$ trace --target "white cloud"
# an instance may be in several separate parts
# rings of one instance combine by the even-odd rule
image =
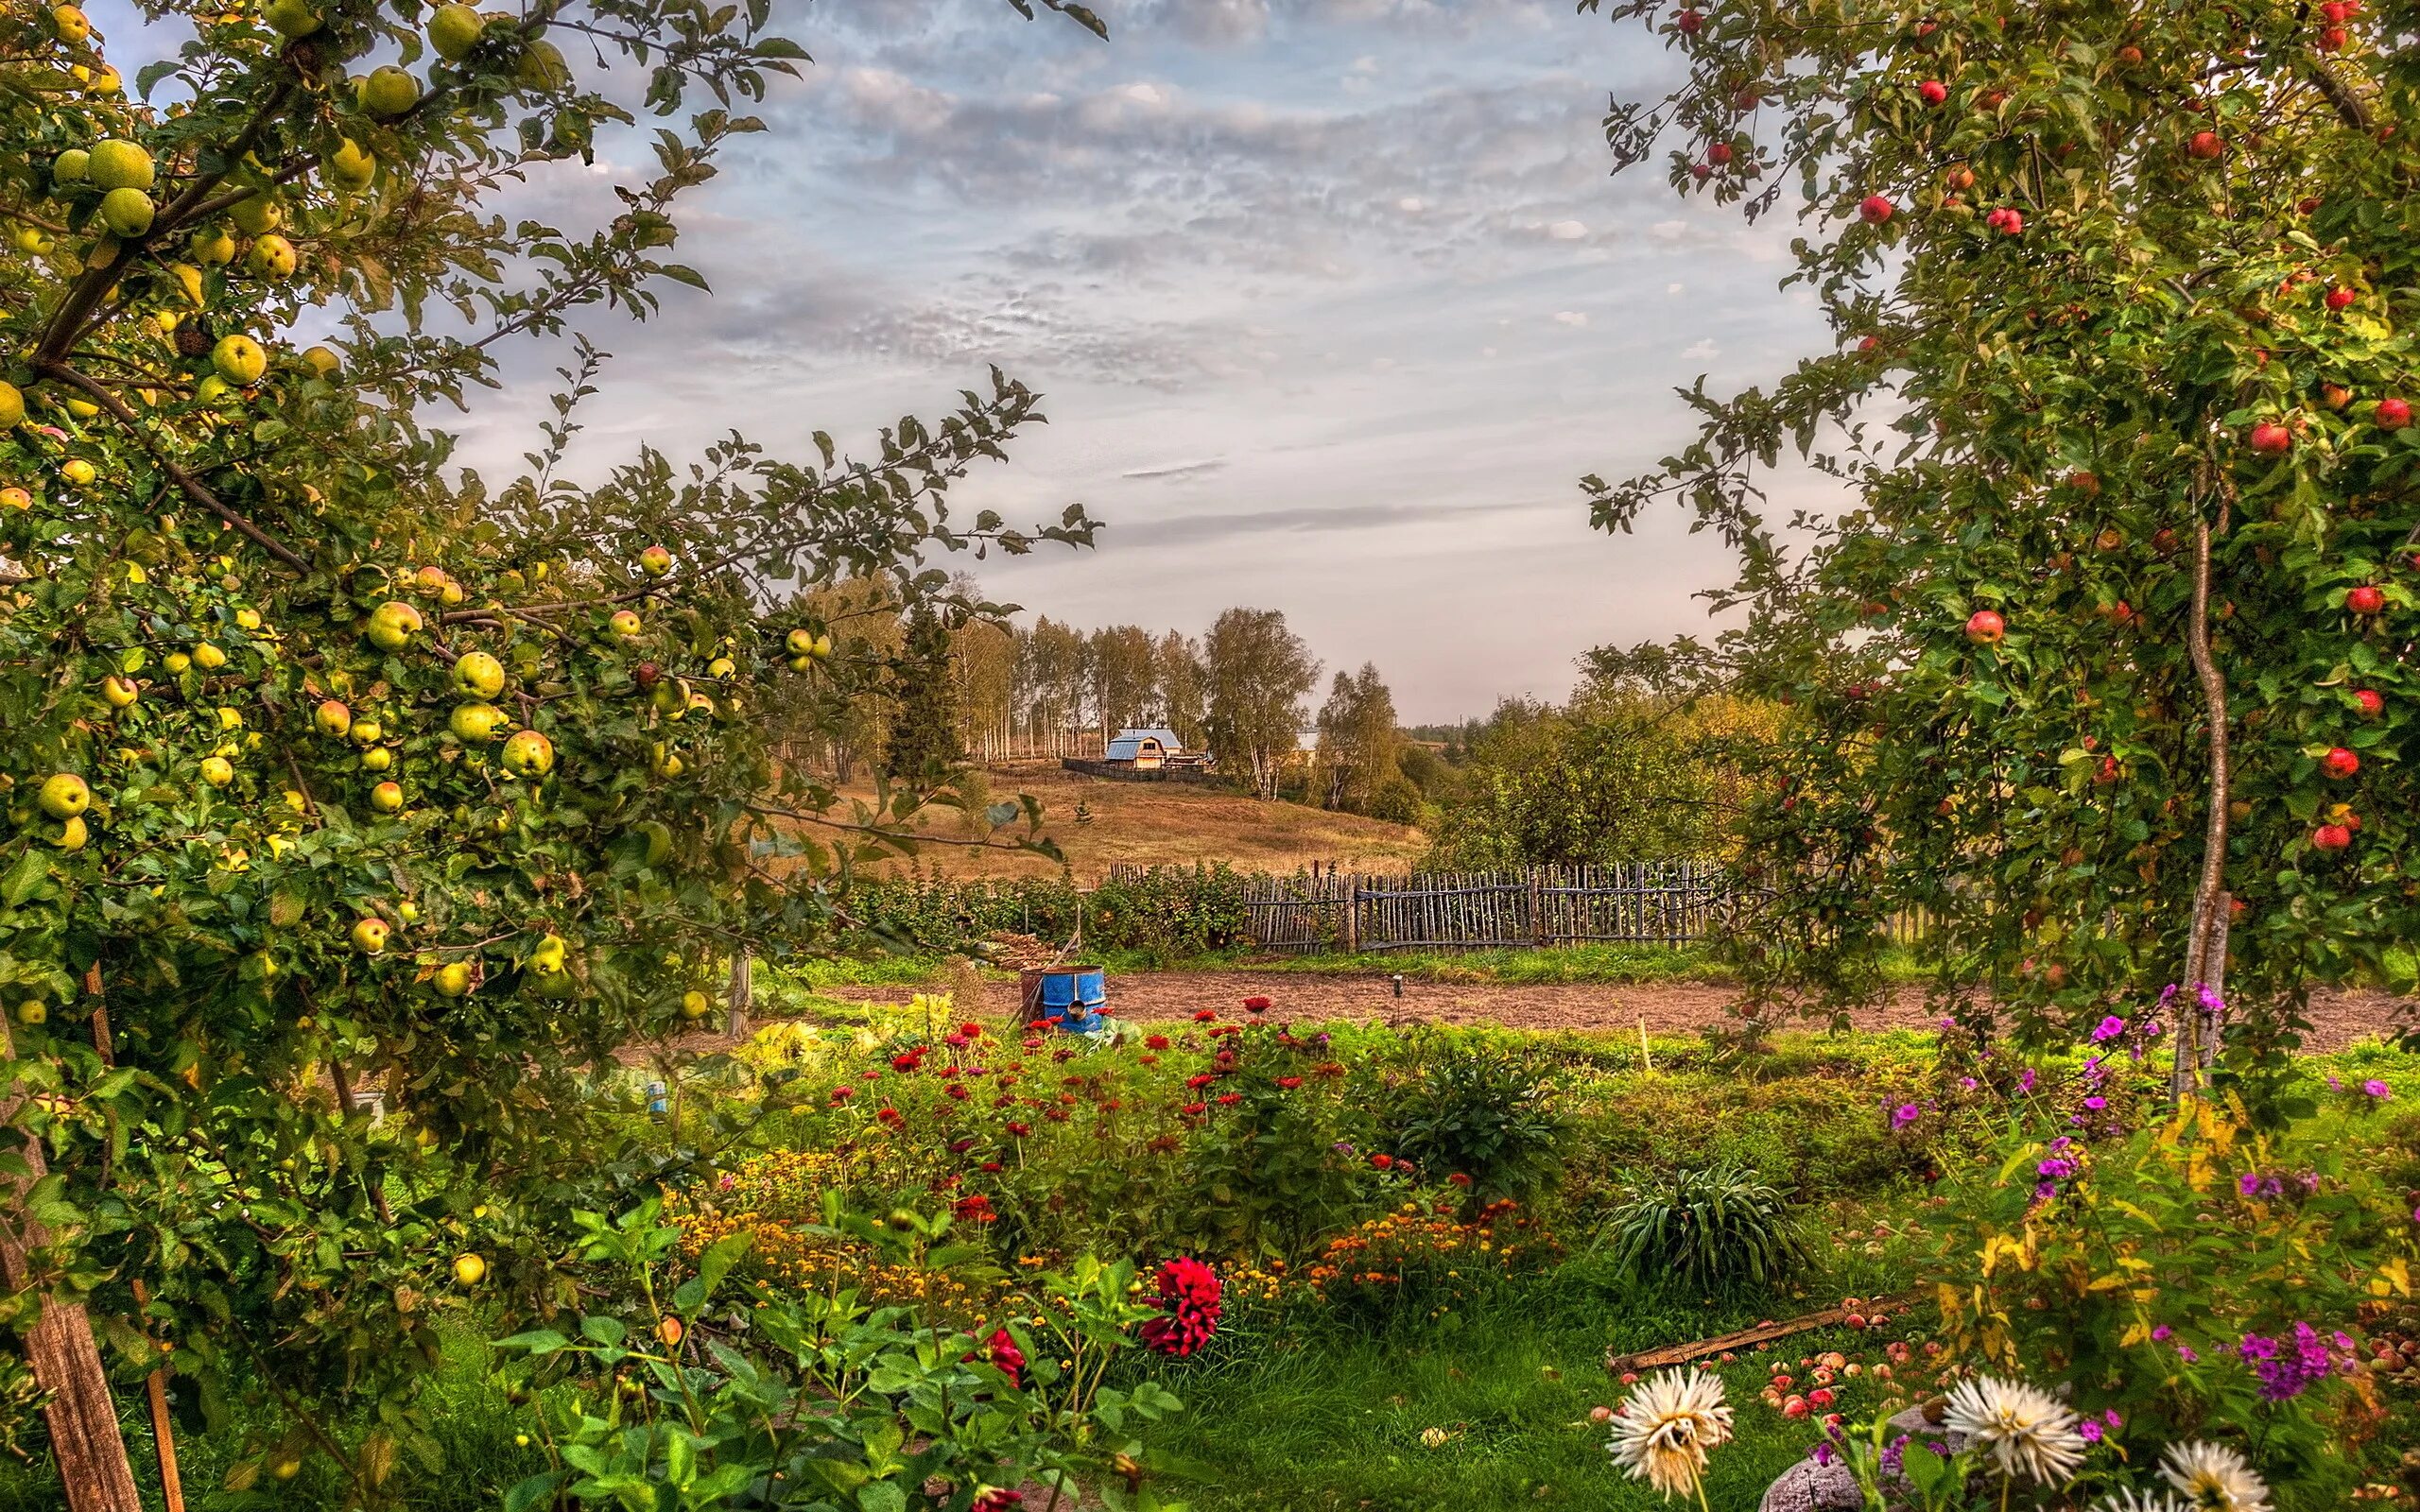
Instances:
[[[1685,361],[1701,361],[1714,359],[1720,355],[1720,349],[1710,337],[1701,339],[1680,352],[1679,356]]]
[[[1649,229],[1651,234],[1663,240],[1676,240],[1683,236],[1689,229],[1687,221],[1679,219],[1666,219],[1654,223]]]
[[[1564,219],[1556,221],[1547,226],[1546,232],[1550,239],[1564,241],[1578,240],[1586,235],[1586,226],[1576,219]]]
[[[1416,196],[1408,196],[1397,199],[1397,209],[1407,214],[1417,214],[1425,208],[1423,199]]]
[[[1569,327],[1578,328],[1586,327],[1589,318],[1585,312],[1559,311],[1552,318],[1556,322]]]
[[[1668,297],[1676,297],[1685,293],[1685,286],[1682,282],[1674,281],[1666,285],[1665,293]]]

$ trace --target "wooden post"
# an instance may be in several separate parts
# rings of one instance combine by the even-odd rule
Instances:
[[[1357,954],[1360,947],[1358,895],[1361,878],[1357,873],[1340,879],[1341,883],[1342,932],[1345,954]]]
[[[748,1017],[752,1005],[752,973],[751,954],[743,949],[734,958],[727,996],[729,1029],[735,1038],[745,1038],[748,1032]]]
[[[1530,914],[1530,931],[1534,944],[1541,949],[1550,944],[1549,920],[1547,914],[1540,869],[1532,866],[1527,872],[1527,892]]]
[[[51,1396],[44,1414],[70,1512],[143,1512],[109,1384],[83,1305],[59,1297],[43,1297],[37,1321],[24,1335],[26,1355],[38,1385]],[[41,1140],[27,1136],[21,1146],[27,1174],[10,1183],[15,1226],[0,1225],[0,1275],[13,1291],[34,1283],[27,1250],[49,1242],[45,1228],[23,1211],[24,1191],[48,1174]],[[12,1122],[21,1098],[0,1104],[0,1125]],[[0,1050],[14,1057],[13,1043],[5,1024],[0,1022]]]

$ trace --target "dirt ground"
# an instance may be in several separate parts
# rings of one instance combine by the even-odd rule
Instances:
[[[1112,1014],[1136,1022],[1182,1021],[1205,1006],[1233,1014],[1245,997],[1267,996],[1273,1015],[1304,1020],[1383,1020],[1393,1022],[1489,1023],[1522,1029],[1635,1030],[1642,1022],[1651,1034],[1687,1032],[1723,1022],[1737,989],[1702,984],[1594,985],[1475,985],[1405,980],[1398,999],[1387,974],[1336,974],[1171,971],[1111,976],[1108,988]],[[2380,994],[2331,993],[2314,998],[2309,1049],[2336,1050],[2392,1030],[2405,1001]],[[1906,990],[1891,1005],[1854,1016],[1857,1028],[1873,1029],[1919,1025],[1927,1022],[1920,993]],[[912,988],[828,988],[829,995],[852,1001],[907,1001]],[[1004,1016],[1017,1005],[1013,982],[986,983],[984,1011]]]

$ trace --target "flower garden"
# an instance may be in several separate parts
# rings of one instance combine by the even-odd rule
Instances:
[[[1789,1040],[1754,1057],[1690,1044],[1294,1022],[1266,999],[1202,1010],[1188,1026],[1076,1037],[962,1019],[937,996],[779,1023],[683,1075],[633,1121],[665,1149],[720,1147],[632,1214],[589,1220],[562,1324],[482,1345],[476,1287],[442,1304],[464,1356],[446,1385],[487,1403],[472,1480],[419,1486],[413,1505],[597,1502],[709,1469],[764,1494],[695,1504],[882,1505],[846,1476],[789,1501],[768,1489],[827,1467],[912,1460],[930,1504],[1004,1512],[1098,1504],[1146,1506],[1754,1506],[1773,1481],[1809,1505],[2290,1509],[2409,1503],[2420,1486],[2420,1311],[2410,1287],[2420,1203],[2420,1057],[2375,1046],[2306,1062],[2266,1126],[2225,1099],[2168,1108],[2157,1019],[2107,1019],[2083,1046],[2030,1058],[1940,1033]],[[1808,1315],[1815,1328],[1634,1369],[1627,1357]],[[241,1484],[260,1444],[209,1441]]]

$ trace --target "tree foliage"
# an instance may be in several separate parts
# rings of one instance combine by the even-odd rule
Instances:
[[[2412,340],[2415,60],[2410,7],[2260,3],[2240,6],[1714,4],[1684,10],[1644,1],[1603,9],[1656,28],[1688,71],[1668,98],[1616,105],[1607,135],[1625,168],[1661,157],[1675,191],[1759,215],[1794,198],[1802,214],[1792,282],[1815,295],[1842,341],[1771,387],[1722,398],[1690,389],[1700,434],[1653,473],[1617,485],[1589,478],[1599,524],[1625,530],[1642,510],[1673,500],[1738,550],[1740,574],[1716,599],[1743,616],[1723,648],[1745,688],[1792,700],[1802,713],[1751,828],[1751,850],[1776,897],[1754,964],[1850,999],[1875,990],[1882,919],[1910,903],[1933,912],[1944,989],[1979,983],[2039,1034],[2181,978],[2232,895],[2231,951],[2210,959],[2238,1003],[2282,1009],[2245,1022],[2247,1047],[2285,1040],[2310,981],[2395,971],[2420,893],[2411,839],[2415,525]],[[1760,488],[1789,455],[1847,487],[1845,513],[1774,515]]]
[[[1248,782],[1262,799],[1273,799],[1286,764],[1298,747],[1298,734],[1307,718],[1304,699],[1316,684],[1321,665],[1305,642],[1288,627],[1282,611],[1237,608],[1222,611],[1203,639],[1202,654],[1207,697],[1206,724],[1213,752],[1228,772]]]
[[[805,55],[765,30],[769,7],[553,0],[510,15],[357,0],[278,0],[267,9],[152,2],[145,14],[192,39],[127,91],[80,12],[13,8],[0,25],[0,215],[11,229],[0,316],[9,359],[0,399],[0,725],[10,828],[0,847],[0,977],[14,1022],[0,1107],[48,1168],[6,1218],[34,1262],[0,1313],[22,1328],[44,1298],[84,1297],[122,1363],[171,1366],[180,1399],[221,1419],[234,1392],[257,1393],[291,1429],[254,1467],[312,1448],[340,1458],[368,1496],[405,1452],[434,1452],[408,1411],[412,1381],[437,1356],[437,1322],[470,1295],[507,1315],[571,1301],[554,1263],[570,1204],[610,1208],[660,1172],[611,1122],[613,1051],[693,1021],[733,952],[811,948],[857,859],[886,852],[925,795],[908,786],[865,808],[769,754],[761,709],[830,729],[892,668],[836,653],[826,623],[783,602],[795,589],[873,579],[910,606],[953,598],[931,555],[1089,539],[1080,510],[1030,531],[951,511],[951,486],[1038,417],[1033,394],[1000,375],[937,424],[903,419],[859,461],[818,433],[798,461],[731,435],[684,462],[648,448],[584,488],[561,472],[605,356],[580,340],[525,473],[497,485],[460,470],[423,410],[493,387],[499,342],[568,334],[584,310],[650,317],[666,284],[703,284],[670,256],[676,199],[713,176],[718,148],[758,123],[735,112]],[[497,211],[501,190],[590,163],[644,163],[609,225],[567,231]],[[339,1443],[320,1409],[363,1395],[386,1399],[376,1433]]]

